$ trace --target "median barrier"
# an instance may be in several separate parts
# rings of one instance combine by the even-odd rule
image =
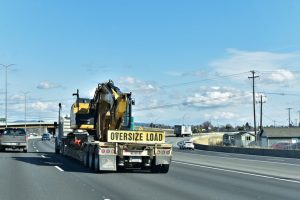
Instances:
[[[233,147],[219,146],[206,145],[198,144],[194,144],[195,148],[196,149],[210,151],[222,152],[231,153],[243,154],[254,155],[271,156],[276,157],[295,158],[300,158],[300,150],[286,150],[272,149],[252,148]]]

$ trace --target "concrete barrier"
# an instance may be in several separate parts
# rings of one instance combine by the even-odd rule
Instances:
[[[271,156],[276,157],[295,158],[300,158],[300,150],[284,150],[270,149],[250,148],[232,147],[218,146],[204,145],[198,144],[194,144],[196,149],[209,151],[213,151],[231,153],[243,154],[254,155]]]

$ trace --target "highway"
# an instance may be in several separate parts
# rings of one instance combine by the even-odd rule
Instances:
[[[29,153],[23,153],[11,151],[0,154],[0,200],[7,200],[21,199],[26,200],[80,200],[100,200],[109,199],[113,200],[162,199],[208,199],[217,200],[250,199],[300,199],[300,160],[257,156],[250,156],[212,152],[198,151],[186,151],[174,150],[173,162],[168,174],[152,174],[146,171],[132,170],[128,172],[96,174],[92,171],[84,167],[77,161],[54,154],[54,141],[42,141],[38,139],[30,139],[29,144]]]

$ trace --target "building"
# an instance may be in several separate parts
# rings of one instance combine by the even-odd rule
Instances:
[[[247,147],[251,145],[249,144],[255,142],[255,138],[256,138],[254,134],[250,132],[244,131],[240,131],[242,132],[236,132],[224,133],[223,138],[223,144],[227,146],[245,147]]]
[[[273,128],[264,128],[264,130],[261,136],[261,146],[264,147],[270,147],[275,144],[282,143],[289,143],[291,144],[300,142],[300,128],[296,127],[292,127],[290,128],[286,127],[282,128],[275,128],[271,127]]]

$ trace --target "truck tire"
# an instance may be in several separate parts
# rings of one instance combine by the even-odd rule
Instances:
[[[60,153],[60,149],[55,148],[55,153],[58,154]]]
[[[5,152],[5,148],[0,148],[0,152]]]
[[[98,147],[96,147],[94,153],[94,170],[96,173],[100,171],[99,166],[99,151]]]
[[[169,164],[164,164],[160,166],[160,173],[168,173],[169,169]]]
[[[89,165],[88,165],[90,169],[93,169],[94,167],[94,152],[92,148],[89,148],[89,157],[88,155],[89,161]]]
[[[83,159],[83,163],[85,167],[88,167],[89,159],[89,153],[87,150],[84,154]]]
[[[60,145],[60,154],[64,155],[64,144],[63,141]]]
[[[159,171],[159,166],[154,164],[152,164],[150,168],[151,173],[158,173]]]
[[[24,148],[23,151],[25,153],[27,153],[27,148]]]

